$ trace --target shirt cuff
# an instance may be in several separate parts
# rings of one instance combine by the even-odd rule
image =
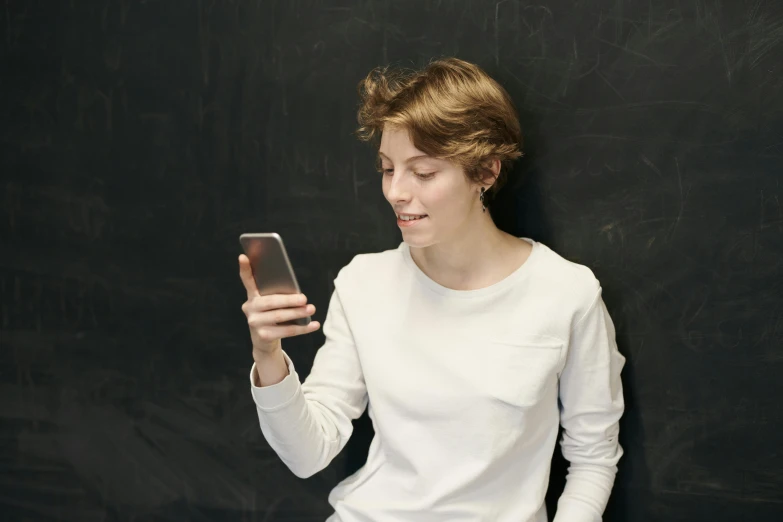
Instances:
[[[254,374],[257,371],[255,361],[251,368],[249,376],[252,396],[256,405],[260,410],[267,411],[274,411],[282,408],[288,404],[295,396],[301,384],[293,363],[286,353],[283,351],[284,358],[287,364],[289,374],[280,382],[273,385],[260,387],[255,385]]]
[[[602,516],[596,514],[590,509],[570,501],[559,501],[554,520],[554,522],[601,522]]]

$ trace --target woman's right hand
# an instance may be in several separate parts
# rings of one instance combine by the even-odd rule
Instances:
[[[277,324],[312,315],[315,310],[314,304],[307,304],[306,297],[302,294],[277,294],[261,296],[256,285],[248,257],[242,253],[239,257],[240,276],[247,293],[247,300],[241,307],[248,320],[254,355],[269,355],[281,347],[280,339],[310,333],[317,330],[321,325],[316,321],[311,321],[307,326],[295,325],[283,325]]]

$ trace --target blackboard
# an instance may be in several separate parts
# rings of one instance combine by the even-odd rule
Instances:
[[[508,90],[521,113],[525,154],[500,197],[496,218],[502,229],[544,242],[566,258],[588,265],[600,278],[627,365],[623,375],[627,408],[620,430],[625,452],[605,520],[613,522],[783,520],[783,378],[783,3],[775,0],[578,0],[222,1],[151,1],[121,0],[53,2],[9,0],[0,7],[0,171],[2,175],[0,290],[2,519],[7,520],[323,521],[331,512],[326,500],[329,489],[363,463],[372,431],[364,416],[347,448],[327,469],[307,480],[296,479],[262,440],[249,390],[250,349],[236,260],[240,232],[276,230],[284,237],[302,285],[323,321],[333,278],[355,254],[397,247],[401,238],[380,189],[371,149],[354,138],[357,81],[376,65],[424,66],[432,57],[456,56],[481,66]],[[319,332],[286,344],[304,378],[324,337]],[[548,500],[551,510],[563,484],[566,464],[556,452]]]

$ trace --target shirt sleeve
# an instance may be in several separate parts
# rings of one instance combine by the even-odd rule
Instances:
[[[564,428],[561,443],[562,454],[569,462],[566,485],[558,503],[555,522],[600,522],[613,486],[617,470],[617,464],[623,453],[618,440],[620,418],[624,411],[624,401],[620,374],[626,360],[617,349],[614,325],[601,297],[602,291],[599,285],[597,293],[588,310],[572,329],[566,361],[560,380],[561,424]]]
[[[256,407],[262,433],[272,448],[295,475],[301,478],[307,478],[324,469],[345,446],[353,431],[352,421],[360,416],[366,408],[368,400],[362,369],[350,329],[336,288],[331,297],[323,328],[326,340],[323,346],[317,351],[310,374],[302,384],[288,353],[283,352],[290,372],[281,382],[270,386],[258,387],[253,380],[254,364],[250,374],[251,391]]]

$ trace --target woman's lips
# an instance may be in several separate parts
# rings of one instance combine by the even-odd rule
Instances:
[[[404,220],[398,217],[397,218],[397,223],[399,227],[409,227],[414,226],[418,224],[427,219],[428,215],[423,215],[423,217],[416,219],[408,220]]]

